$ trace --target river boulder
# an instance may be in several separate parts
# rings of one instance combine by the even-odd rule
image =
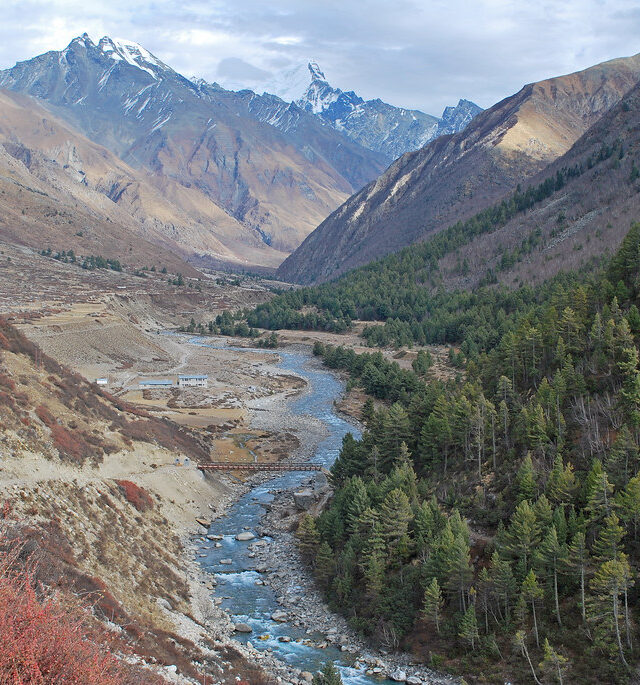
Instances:
[[[252,631],[252,627],[245,623],[238,623],[234,625],[234,631],[240,633],[251,633]]]
[[[279,610],[278,610],[271,614],[271,618],[273,621],[280,622],[286,622],[288,619],[288,615],[285,611]]]
[[[315,501],[315,496],[312,490],[307,488],[293,493],[294,502],[297,508],[303,511],[310,509],[313,505]]]
[[[252,540],[256,537],[255,536],[252,532],[246,531],[247,532],[242,532],[237,534],[234,538],[238,541],[248,541]]]

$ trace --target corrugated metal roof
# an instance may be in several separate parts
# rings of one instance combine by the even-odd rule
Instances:
[[[208,379],[208,375],[196,374],[192,374],[194,375],[179,375],[178,378],[183,380],[186,379]]]

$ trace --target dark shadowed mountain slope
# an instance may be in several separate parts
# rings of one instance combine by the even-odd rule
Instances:
[[[518,215],[496,230],[479,236],[439,262],[443,285],[449,288],[472,288],[483,282],[498,281],[512,286],[538,283],[562,271],[582,268],[589,260],[613,253],[629,230],[629,225],[640,217],[640,83],[626,94],[620,103],[610,110],[580,138],[568,152],[531,180],[532,185],[555,181],[555,191],[529,211]]]
[[[321,224],[279,268],[278,275],[282,279],[306,283],[324,281],[371,260],[420,240],[478,212],[524,183],[570,149],[577,139],[622,97],[640,79],[640,55],[604,63],[581,72],[532,84],[475,117],[463,132],[438,138],[423,148],[400,158],[377,180],[352,197]]]

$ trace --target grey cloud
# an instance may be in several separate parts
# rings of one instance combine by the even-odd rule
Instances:
[[[255,81],[310,58],[318,60],[330,81],[343,89],[352,89],[367,98],[379,97],[391,103],[439,114],[445,106],[464,96],[485,107],[514,92],[527,82],[580,69],[610,58],[640,51],[640,11],[637,0],[574,0],[527,3],[517,0],[398,0],[393,3],[380,0],[229,0],[93,0],[5,0],[0,35],[0,68],[48,49],[59,49],[86,29],[95,40],[105,34],[136,40],[180,72],[205,78]]]

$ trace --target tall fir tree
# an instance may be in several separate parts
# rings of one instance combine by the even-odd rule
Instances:
[[[440,587],[436,578],[433,578],[431,582],[427,587],[424,594],[422,613],[425,619],[433,623],[438,634],[440,633],[440,621],[441,613],[444,603]]]

